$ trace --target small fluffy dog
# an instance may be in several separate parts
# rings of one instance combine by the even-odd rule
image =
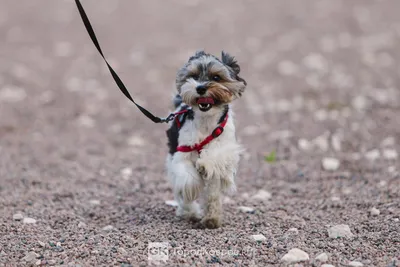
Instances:
[[[169,149],[167,160],[167,173],[173,187],[174,196],[178,204],[177,215],[190,220],[201,220],[203,226],[209,228],[217,228],[221,226],[222,212],[221,193],[228,193],[236,191],[235,180],[241,149],[240,145],[236,142],[233,114],[230,103],[241,96],[247,86],[246,81],[239,76],[240,68],[234,57],[233,57],[223,51],[220,59],[203,51],[199,51],[177,72],[176,83],[178,94],[174,100],[175,112],[176,116],[167,132]],[[203,200],[201,206],[196,200]]]

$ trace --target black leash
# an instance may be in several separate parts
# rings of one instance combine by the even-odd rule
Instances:
[[[129,92],[122,81],[108,62],[104,56],[96,36],[94,31],[88,18],[79,0],[75,0],[78,9],[83,22],[90,37],[98,51],[104,60],[114,80],[122,92],[130,101],[134,103],[139,110],[151,120],[156,123],[160,123],[172,121],[176,115],[172,113],[166,118],[161,118],[154,115],[150,112],[135,102],[131,96]]]

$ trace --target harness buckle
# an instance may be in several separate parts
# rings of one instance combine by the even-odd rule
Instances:
[[[216,127],[213,131],[212,134],[211,134],[213,138],[216,138],[221,135],[224,130],[225,129],[221,126]]]

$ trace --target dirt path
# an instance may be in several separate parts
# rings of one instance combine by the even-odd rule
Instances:
[[[243,75],[249,85],[242,99],[235,104],[238,137],[247,150],[241,162],[237,195],[225,199],[225,223],[223,228],[215,230],[192,229],[192,225],[174,218],[174,207],[164,204],[173,196],[163,173],[166,150],[165,126],[154,125],[138,112],[119,92],[85,32],[73,1],[14,1],[0,0],[0,266],[53,265],[82,266],[146,266],[148,262],[148,242],[169,242],[168,266],[216,265],[249,266],[280,266],[282,257],[294,248],[302,249],[310,259],[297,266],[321,266],[316,257],[322,253],[328,254],[327,264],[338,266],[358,266],[354,261],[370,266],[399,266],[400,230],[400,189],[398,152],[400,148],[400,21],[398,0],[231,1],[163,0],[112,1],[82,0],[106,54],[134,95],[140,102],[160,116],[167,114],[176,71],[195,50],[202,48],[217,55],[223,49],[235,55],[241,64]],[[327,230],[336,225],[348,225],[353,237],[330,239]],[[263,235],[265,240],[258,242],[252,240],[252,235]],[[240,206],[253,208],[254,212],[247,213],[240,210]],[[262,199],[253,198],[258,191],[265,192]],[[271,162],[263,159],[274,151]]]

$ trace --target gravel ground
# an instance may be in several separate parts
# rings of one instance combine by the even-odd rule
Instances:
[[[169,242],[168,266],[219,265],[244,266],[278,266],[302,261],[297,266],[398,266],[400,259],[400,187],[398,154],[400,150],[400,21],[398,0],[329,0],[199,1],[163,0],[110,1],[88,0],[82,1],[98,35],[104,51],[137,100],[160,116],[166,115],[177,69],[200,47],[217,55],[223,49],[235,55],[241,64],[243,75],[249,85],[242,99],[235,104],[238,136],[245,149],[238,178],[238,194],[225,198],[224,227],[214,230],[195,229],[190,223],[174,218],[174,207],[165,203],[173,197],[165,176],[164,163],[167,150],[164,125],[153,125],[119,92],[86,33],[73,1],[23,0],[0,0],[0,266],[58,265],[77,266],[148,266],[148,242]]]

